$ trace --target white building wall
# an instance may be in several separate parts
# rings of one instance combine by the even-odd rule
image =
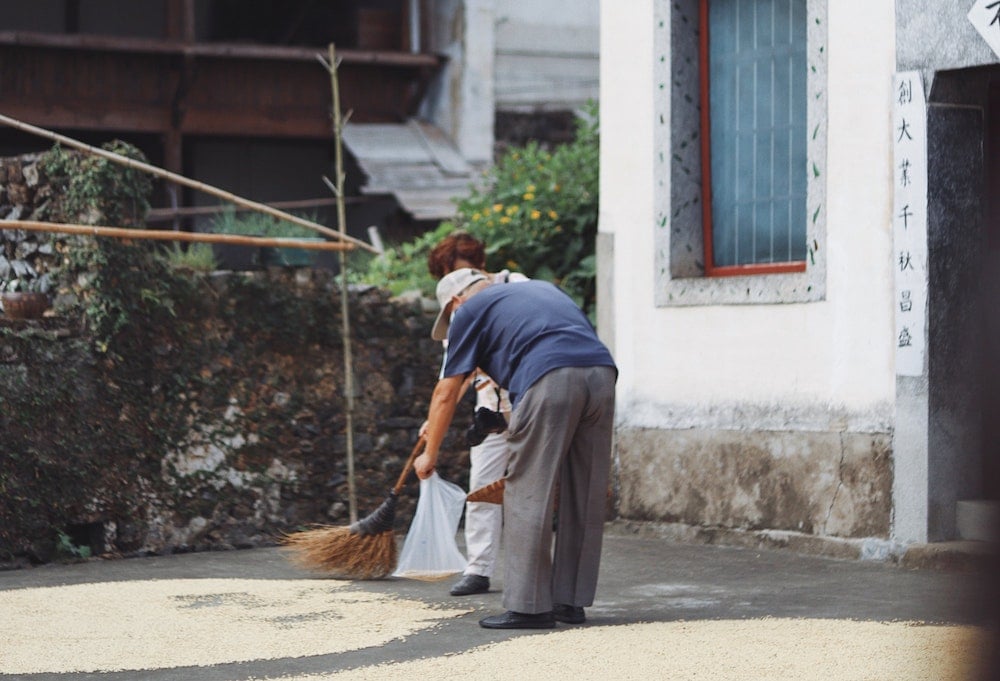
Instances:
[[[891,89],[895,60],[893,3],[856,0],[828,2],[828,152],[826,169],[827,198],[826,297],[817,303],[656,307],[653,300],[658,275],[654,268],[654,209],[659,191],[669,193],[670,178],[654,173],[656,155],[671,150],[653,148],[655,97],[660,96],[655,64],[670,53],[658,54],[655,35],[663,18],[653,0],[620,3],[604,0],[601,14],[602,154],[600,231],[604,245],[613,241],[613,270],[608,287],[612,299],[601,320],[613,319],[613,332],[601,331],[612,343],[619,368],[619,432],[702,430],[709,450],[715,433],[726,431],[891,433],[894,395],[891,232]],[[665,459],[662,441],[652,454],[651,471],[681,464]],[[785,454],[771,450],[770,457],[799,456],[794,438],[783,445]],[[825,471],[817,477],[837,475],[834,462]]]
[[[894,69],[893,16],[891,4],[859,1],[830,3],[828,198],[827,300],[814,303],[774,305],[723,305],[699,307],[653,307],[653,191],[668,191],[669,177],[653,177],[652,121],[652,2],[622,4],[605,2],[603,58],[601,231],[615,233],[615,356],[622,365],[623,421],[642,427],[678,427],[676,405],[725,405],[748,403],[809,416],[803,424],[813,425],[832,407],[863,423],[885,426],[893,399],[891,219],[891,77]]]

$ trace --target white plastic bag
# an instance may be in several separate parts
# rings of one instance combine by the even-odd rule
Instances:
[[[404,542],[394,576],[422,580],[439,580],[464,570],[467,560],[458,549],[455,538],[466,498],[465,492],[459,486],[440,478],[435,470],[429,478],[420,481],[419,497],[413,520]]]

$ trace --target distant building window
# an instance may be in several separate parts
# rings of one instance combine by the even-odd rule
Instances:
[[[807,152],[807,9],[805,0],[701,0],[701,43],[702,171],[703,197],[703,220],[706,275],[713,276],[805,271],[806,246]]]

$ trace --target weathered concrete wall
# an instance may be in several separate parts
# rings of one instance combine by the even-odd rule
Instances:
[[[447,56],[447,63],[430,87],[420,113],[431,120],[449,135],[465,159],[474,163],[490,163],[493,155],[493,119],[495,107],[495,0],[444,0],[433,4],[429,37],[431,51]]]
[[[818,432],[737,431],[625,429],[617,433],[621,516],[630,519],[663,521],[703,527],[782,530],[843,538],[888,538],[891,516],[892,482],[891,435]]]
[[[598,0],[496,0],[496,105],[498,110],[542,111],[578,109],[589,100],[597,100],[599,93],[599,6]]]

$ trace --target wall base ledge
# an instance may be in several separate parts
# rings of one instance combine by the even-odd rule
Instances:
[[[678,523],[616,519],[606,525],[606,532],[621,535],[635,535],[660,538],[669,541],[754,549],[790,550],[796,553],[834,559],[876,562],[908,569],[928,569],[948,571],[996,573],[1000,566],[1000,544],[974,541],[960,541],[923,544],[914,543],[908,544],[885,538],[847,538],[812,535],[790,531],[768,530],[747,530],[719,527],[696,526]]]

